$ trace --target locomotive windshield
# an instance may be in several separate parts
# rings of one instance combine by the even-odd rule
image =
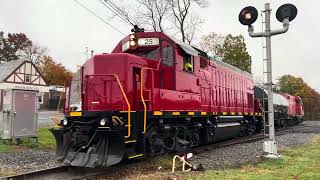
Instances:
[[[158,58],[158,49],[145,50],[144,48],[144,50],[131,53],[132,54],[145,58],[153,60],[157,60]]]
[[[66,88],[66,106],[72,109],[72,111],[81,111],[82,109],[81,89],[82,84],[81,83],[82,74],[82,70],[80,67],[80,70],[73,76],[69,85],[70,86]]]

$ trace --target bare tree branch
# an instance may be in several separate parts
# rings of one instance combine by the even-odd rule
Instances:
[[[48,52],[47,48],[38,46],[33,44],[34,45],[29,46],[23,50],[18,53],[19,55],[19,57],[27,59],[31,61],[35,64],[38,64],[41,60],[47,53]]]
[[[192,4],[196,3],[198,5],[201,7],[205,7],[206,1],[207,0],[169,0],[173,16],[175,17],[174,22],[175,26],[180,30],[181,38],[183,42],[187,42],[186,41],[190,44],[191,42],[194,38],[196,30],[197,30],[199,25],[203,23],[203,22],[199,17],[195,19],[195,16],[192,16],[191,10]]]
[[[223,55],[223,46],[225,38],[225,36],[223,35],[212,32],[207,35],[202,36],[200,41],[198,45],[199,45],[200,49],[204,51],[205,52],[212,54],[217,55],[222,57]]]
[[[137,0],[135,1],[130,3],[126,1],[122,6],[118,5],[118,9],[117,10],[120,15],[131,22],[131,25],[135,25],[144,26],[145,29],[152,29],[152,31],[161,31],[161,32],[165,31],[164,22],[165,21],[169,11],[169,1],[167,0]],[[106,2],[111,0],[105,0]],[[116,2],[119,4],[122,2]]]
[[[194,39],[196,32],[199,32],[201,25],[205,22],[197,15],[195,14],[191,16],[190,17],[187,23],[186,22],[186,26],[184,30],[185,32],[185,38],[188,43],[191,44]]]

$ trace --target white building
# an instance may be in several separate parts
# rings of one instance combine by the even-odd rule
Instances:
[[[50,88],[45,81],[42,75],[36,66],[30,61],[24,59],[20,59],[18,60],[2,63],[0,65],[0,111],[2,110],[3,104],[3,96],[4,90],[11,89],[20,90],[24,90],[37,91],[39,96],[39,102],[43,104],[43,96],[45,93],[49,93]]]

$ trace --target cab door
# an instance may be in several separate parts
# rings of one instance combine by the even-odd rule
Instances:
[[[133,85],[132,83],[133,87],[133,98],[132,107],[134,111],[138,111],[141,110],[141,98],[140,94],[142,93],[140,93],[141,81],[140,75],[141,69],[139,68],[133,67]]]

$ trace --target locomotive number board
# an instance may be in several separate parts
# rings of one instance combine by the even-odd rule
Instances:
[[[159,38],[139,38],[138,41],[138,45],[141,46],[150,46],[159,45]]]

